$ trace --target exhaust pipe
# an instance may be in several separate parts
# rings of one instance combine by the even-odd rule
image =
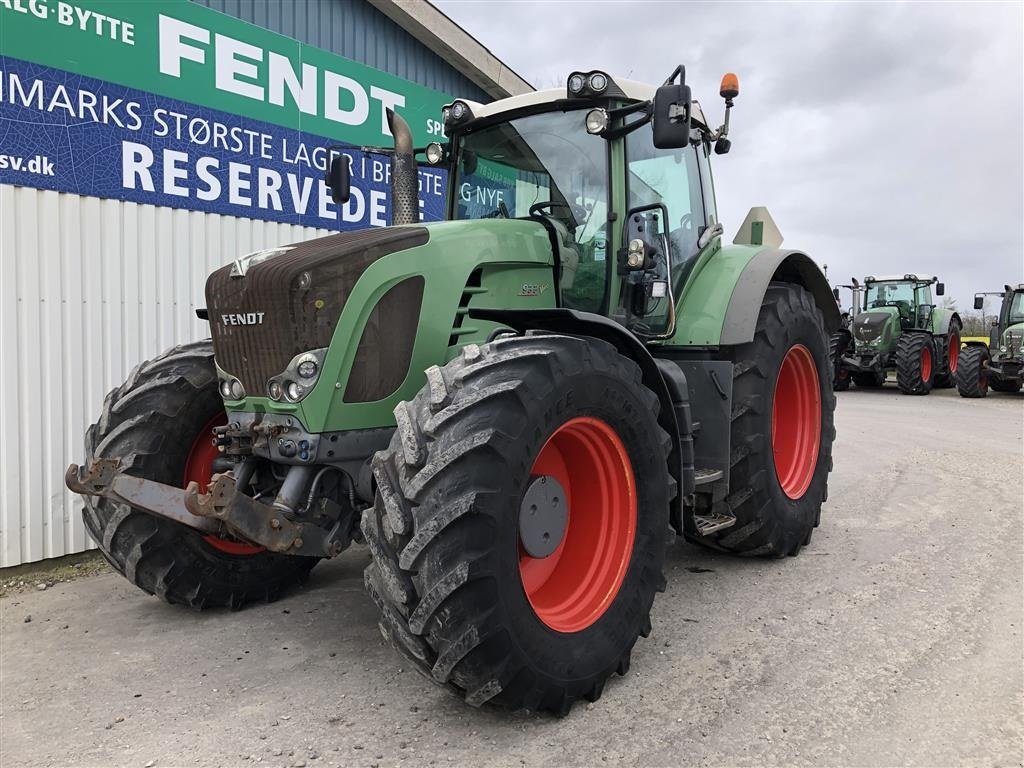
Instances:
[[[394,150],[391,161],[391,202],[392,208],[391,225],[419,224],[418,177],[417,166],[415,161],[411,131],[406,121],[391,109],[387,109],[386,114],[389,128],[394,138]]]

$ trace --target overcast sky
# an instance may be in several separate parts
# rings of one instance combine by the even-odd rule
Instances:
[[[680,62],[687,67],[687,81],[715,126],[724,112],[717,85],[723,72],[737,72],[742,90],[731,117],[732,152],[713,161],[720,216],[730,240],[751,205],[767,205],[785,238],[785,246],[804,250],[827,268],[832,283],[872,274],[916,272],[937,274],[963,310],[971,307],[973,293],[1024,281],[1024,16],[1022,3],[839,3],[535,2],[496,0],[434,0],[435,4],[535,87],[561,85],[571,70],[598,68],[656,85]]]

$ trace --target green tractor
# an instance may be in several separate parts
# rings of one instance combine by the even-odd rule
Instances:
[[[834,388],[838,391],[848,390],[852,383],[864,388],[878,388],[884,384],[889,371],[895,371],[898,386],[904,394],[926,395],[934,388],[954,387],[959,358],[962,322],[956,311],[937,307],[932,301],[932,284],[938,297],[944,295],[944,286],[936,277],[906,274],[901,276],[866,277],[862,285],[854,278],[850,284],[832,289],[837,302],[840,298],[840,287],[851,290],[853,298],[848,322],[830,337],[830,353],[834,367]]]
[[[972,398],[986,397],[989,388],[999,392],[1013,393],[1020,391],[1024,380],[1024,283],[1014,287],[1006,285],[1002,293],[981,293],[975,295],[974,306],[975,310],[983,310],[985,295],[1000,296],[1002,300],[999,316],[992,324],[989,346],[980,342],[968,341],[962,352],[956,381],[959,394],[963,397]]]
[[[392,227],[336,234],[244,256],[208,276],[206,298],[213,340],[180,346],[140,366],[108,398],[86,437],[86,464],[68,467],[66,484],[86,497],[85,523],[111,565],[142,589],[177,605],[234,607],[275,596],[354,542],[365,543],[372,559],[364,577],[384,634],[427,676],[456,690],[469,703],[565,713],[578,699],[596,700],[609,676],[626,673],[637,637],[649,635],[652,600],[665,587],[664,554],[671,532],[716,550],[750,556],[795,556],[818,525],[832,461],[834,395],[827,339],[840,320],[826,279],[807,254],[778,248],[781,238],[766,211],[754,208],[731,245],[723,241],[712,183],[710,155],[728,152],[728,114],[739,89],[735,76],[723,78],[726,122],[712,129],[679,68],[658,88],[593,71],[573,72],[564,86],[486,104],[457,100],[443,110],[447,142],[414,150],[408,125],[392,112]],[[416,153],[449,173],[447,221],[419,223]],[[338,155],[326,175],[335,201],[343,205],[349,193],[349,163]]]

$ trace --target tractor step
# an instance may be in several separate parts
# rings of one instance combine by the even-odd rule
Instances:
[[[707,536],[717,531],[730,527],[736,523],[736,518],[730,514],[713,513],[708,515],[694,515],[693,519],[698,532],[702,536]]]
[[[725,473],[720,469],[697,469],[695,472],[695,485],[698,486],[715,482],[722,479]]]

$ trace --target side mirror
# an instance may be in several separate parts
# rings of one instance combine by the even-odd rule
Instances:
[[[974,310],[982,310],[984,306],[984,297],[979,295],[974,297]]]
[[[325,176],[325,182],[331,191],[332,200],[339,206],[347,203],[350,197],[351,183],[349,159],[345,155],[338,154],[333,157],[328,171]]]
[[[945,292],[944,283],[938,282],[936,286],[936,296],[943,296]]]
[[[834,298],[838,303],[840,300],[840,292],[838,288],[833,288],[832,293],[834,297]]]
[[[654,99],[652,125],[654,146],[659,149],[677,149],[686,148],[689,144],[692,101],[691,90],[685,83],[685,69],[681,64],[656,91]],[[673,82],[678,75],[679,83]]]

